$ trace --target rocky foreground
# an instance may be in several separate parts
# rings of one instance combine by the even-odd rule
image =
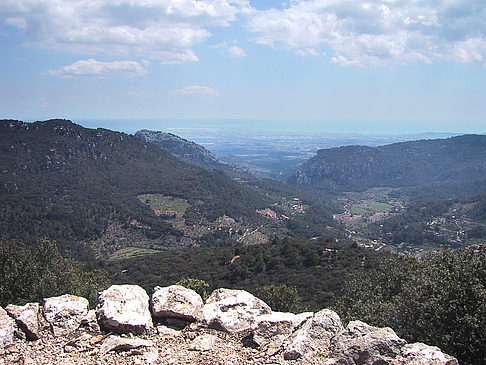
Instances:
[[[215,290],[204,304],[198,293],[180,286],[156,287],[151,299],[142,287],[131,285],[114,285],[101,293],[95,310],[89,310],[87,299],[67,294],[62,296],[44,299],[42,304],[30,303],[23,306],[9,305],[4,309],[0,307],[0,364],[236,364],[259,364],[394,365],[459,365],[456,359],[444,353],[438,348],[419,343],[408,344],[389,328],[378,328],[359,321],[352,321],[345,328],[336,312],[326,309],[313,313],[309,312],[300,314],[273,312],[267,304],[245,291],[225,289]]]

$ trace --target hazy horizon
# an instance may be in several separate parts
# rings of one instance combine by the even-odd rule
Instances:
[[[190,1],[160,0],[145,2],[99,0],[94,2],[67,0],[61,2],[16,0],[0,3],[0,48],[5,56],[0,59],[0,108],[3,117],[42,120],[58,117],[80,121],[105,120],[201,120],[213,125],[215,120],[275,121],[251,128],[276,130],[276,125],[284,131],[380,133],[418,133],[423,132],[484,133],[486,129],[486,3],[481,0],[436,2],[432,6],[429,1],[361,1],[295,0],[288,2],[245,0],[208,0]],[[102,126],[128,131],[134,131],[133,123],[103,122]]]
[[[486,128],[480,129],[473,126],[460,128],[449,124],[429,125],[422,122],[413,122],[406,125],[383,122],[368,122],[354,121],[344,122],[340,121],[332,122],[305,121],[301,122],[287,121],[216,119],[212,120],[184,119],[163,120],[155,119],[138,120],[134,119],[123,120],[117,119],[73,119],[73,121],[89,128],[106,128],[132,134],[141,129],[158,130],[176,134],[199,133],[204,134],[233,133],[256,134],[261,133],[274,135],[279,133],[286,134],[307,134],[311,135],[326,134],[396,135],[435,134],[448,134],[452,135],[465,134],[486,134]]]

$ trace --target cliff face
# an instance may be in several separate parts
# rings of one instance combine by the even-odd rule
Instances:
[[[89,310],[87,299],[69,295],[45,299],[42,306],[33,303],[22,306],[9,305],[6,312],[0,308],[0,352],[5,363],[42,364],[237,364],[342,364],[346,365],[371,364],[410,365],[416,364],[443,365],[458,365],[457,360],[443,353],[437,348],[418,343],[409,345],[389,328],[378,328],[359,321],[353,321],[344,326],[336,313],[328,309],[300,314],[273,312],[267,304],[244,290],[217,289],[204,303],[197,293],[180,286],[156,287],[151,299],[142,288],[134,285],[114,285],[100,294],[96,310]]]

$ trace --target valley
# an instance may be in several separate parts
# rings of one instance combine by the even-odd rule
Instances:
[[[0,298],[2,305],[41,299],[45,296],[68,292],[92,298],[111,283],[120,284],[133,283],[151,291],[155,286],[186,283],[210,290],[221,287],[250,290],[279,310],[315,311],[325,307],[336,308],[346,320],[363,319],[380,326],[392,324],[403,337],[438,345],[462,359],[481,358],[481,335],[468,339],[469,347],[455,343],[463,331],[471,332],[482,326],[482,310],[476,304],[484,305],[484,246],[486,234],[486,136],[469,135],[443,139],[402,142],[382,146],[379,142],[399,137],[384,136],[366,140],[373,146],[356,145],[319,149],[323,140],[295,136],[289,139],[264,136],[255,137],[251,143],[235,134],[238,143],[222,138],[217,141],[234,153],[239,147],[238,158],[230,161],[193,142],[161,131],[146,131],[133,135],[102,129],[88,129],[64,119],[30,123],[6,120],[0,122]],[[349,136],[331,136],[327,142],[337,144],[354,141]],[[444,316],[455,319],[435,331]],[[410,317],[423,319],[410,325]],[[25,282],[33,291],[25,292]]]

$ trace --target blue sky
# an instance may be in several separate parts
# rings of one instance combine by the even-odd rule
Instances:
[[[0,5],[0,80],[0,118],[38,120],[59,117],[77,120],[125,119],[125,124],[118,122],[112,126],[127,131],[133,129],[130,120],[157,119],[227,120],[229,125],[247,120],[267,120],[277,125],[282,121],[298,130],[304,125],[322,126],[322,131],[353,131],[358,125],[361,131],[397,133],[417,131],[486,132],[486,2],[482,0],[368,0],[291,0],[286,2],[234,0],[104,0],[88,1],[66,0],[1,0]]]

